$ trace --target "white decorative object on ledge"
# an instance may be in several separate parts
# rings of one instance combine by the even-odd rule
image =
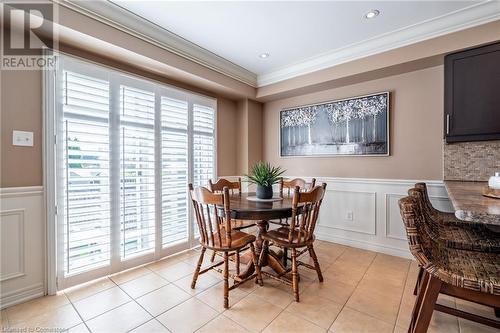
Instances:
[[[495,175],[490,177],[488,182],[488,186],[493,189],[500,189],[500,172],[495,172]]]

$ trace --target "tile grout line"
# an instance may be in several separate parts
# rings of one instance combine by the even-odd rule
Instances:
[[[139,304],[124,290],[113,280],[109,278],[114,285],[115,283],[115,286],[106,289],[102,291],[96,293],[86,298],[88,298],[92,296],[94,296],[102,292],[106,291],[115,287],[117,287],[131,299],[126,302],[103,312],[98,315],[95,316],[86,320],[83,320],[83,318],[80,314],[76,309],[76,308],[70,300],[71,303],[87,328],[90,332],[92,332],[89,327],[88,328],[87,322],[107,313],[108,313],[122,306],[130,303],[133,301],[146,311],[148,314],[152,316],[151,320],[152,319],[156,318],[153,316]],[[132,328],[133,329],[137,328],[139,326]],[[141,277],[143,276],[141,276],[136,278],[136,279]],[[134,279],[133,279],[129,281],[136,280]],[[128,280],[124,283],[129,282]],[[144,324],[143,322],[141,325]],[[150,320],[146,321],[147,322]]]
[[[395,324],[394,325],[388,322],[387,321],[374,316],[374,315],[365,312],[351,307],[346,305],[346,307],[350,309],[368,316],[372,318],[383,322],[390,325],[393,325],[393,331],[396,327],[400,327]],[[379,254],[383,254],[381,253],[377,253],[377,257]],[[397,322],[397,318],[396,316],[396,320]],[[363,277],[362,280],[364,277],[363,275]],[[404,289],[403,292],[404,294]],[[361,283],[361,280],[360,281]],[[347,302],[346,303],[347,305]]]
[[[285,312],[288,307],[289,307],[291,303],[288,304],[288,305],[279,312],[277,316],[272,319],[260,332],[263,332],[267,327],[273,323],[276,318],[280,316],[283,312]],[[340,256],[348,249],[344,249],[344,250],[334,261],[334,262],[337,261]],[[309,323],[311,323],[320,328],[323,329],[323,327],[321,327],[314,323],[306,319]],[[326,332],[328,332],[331,325],[326,330]],[[305,290],[312,286],[307,286]],[[255,296],[261,298],[257,295],[255,295]],[[252,293],[256,291],[254,289],[254,291]],[[318,283],[320,283],[319,280]],[[340,310],[339,313],[341,312]],[[293,300],[292,302],[294,302]],[[269,301],[268,303],[270,303]],[[332,323],[333,325],[333,322]]]
[[[87,321],[93,320],[94,319],[117,308],[129,303],[133,300],[133,298],[120,288],[116,285],[120,290],[121,291],[125,293],[130,299],[123,303],[115,306],[112,308],[105,311],[86,320]],[[112,287],[97,293],[85,298],[86,299],[99,294],[103,292],[107,291],[115,287]],[[75,305],[72,303],[71,303],[75,309],[76,309]],[[84,321],[83,318],[82,316],[82,320]],[[80,301],[79,299],[77,302]]]
[[[119,284],[112,280],[120,290],[122,290],[127,296],[131,298],[133,302],[134,302],[141,308],[149,315],[153,317],[148,320],[134,327],[127,331],[128,332],[129,332],[139,327],[152,320],[156,320],[156,317],[154,316],[148,311],[140,304],[137,302],[135,298],[134,298],[123,289],[122,288],[121,289]],[[159,320],[158,322],[169,332],[171,332],[168,328],[163,325]],[[152,291],[151,292],[155,291],[165,286],[167,286],[165,285]],[[148,294],[148,293],[145,294],[138,297],[138,298]],[[126,282],[130,282],[136,279],[132,279],[132,280]],[[127,304],[131,302],[128,302],[124,304]],[[166,285],[170,284],[170,281],[169,283]],[[114,308],[115,309],[119,307]],[[168,282],[166,279],[165,280]]]
[[[96,295],[100,293],[108,290],[114,287],[115,286],[111,286],[104,289],[97,291],[96,292],[84,297],[74,301],[74,303],[76,303],[80,301]],[[60,291],[63,292],[70,302],[73,302],[70,298],[65,290]],[[108,276],[104,276],[113,283],[114,283]],[[94,280],[97,281],[98,279]],[[79,285],[75,286],[76,287]],[[99,279],[101,279],[100,277]]]
[[[398,308],[397,313],[395,324],[393,329],[393,333],[396,329],[399,317],[403,299],[406,288],[408,282],[408,278],[410,273],[411,267],[411,262],[410,260],[405,278],[405,282],[403,286],[403,290],[401,295],[399,304]]]
[[[378,253],[375,254],[377,255],[375,255],[366,269],[363,275],[356,285],[353,291],[342,307],[334,321],[332,323],[327,330],[328,333],[335,322],[338,318],[338,317],[344,309],[345,307],[349,308],[351,308],[346,305],[358,287],[359,285],[366,275],[369,269],[375,260],[375,259],[378,255]],[[336,261],[342,256],[339,256],[335,261]]]
[[[82,322],[85,326],[90,333],[91,331],[89,327],[84,319],[73,303],[73,301],[67,296],[65,292],[63,292],[64,294],[67,298],[71,305],[82,321]],[[79,324],[78,324],[67,329],[69,332],[69,329],[73,328],[81,324],[80,322]]]

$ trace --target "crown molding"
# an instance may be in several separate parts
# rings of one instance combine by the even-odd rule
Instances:
[[[257,76],[257,87],[261,87],[331,67],[344,63],[380,53],[451,33],[491,22],[500,19],[500,1],[488,0],[473,5],[453,12],[387,33],[359,42],[318,55],[292,65],[286,66],[278,70]]]
[[[60,5],[92,18],[128,34],[157,46],[161,48],[253,87],[261,87],[366,57],[458,31],[484,24],[500,19],[500,1],[491,0],[483,1],[456,11],[362,41],[332,50],[271,72],[259,75],[245,69],[153,23],[109,1],[61,0],[52,0]]]
[[[239,81],[249,85],[253,87],[257,87],[257,75],[250,71],[227,60],[151,22],[127,10],[120,6],[109,1],[62,0],[51,0],[55,3],[89,17],[135,37],[157,46],[168,51]]]

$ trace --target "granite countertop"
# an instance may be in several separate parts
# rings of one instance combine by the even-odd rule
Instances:
[[[484,187],[488,186],[486,182],[460,181],[444,181],[450,199],[454,207],[456,217],[462,220],[472,222],[496,225],[500,226],[500,199],[486,197],[482,195]]]

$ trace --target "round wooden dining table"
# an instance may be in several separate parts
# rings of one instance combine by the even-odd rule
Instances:
[[[261,266],[269,266],[279,275],[283,275],[286,270],[281,261],[283,254],[262,247],[263,241],[261,236],[268,228],[270,220],[284,219],[292,216],[292,197],[284,197],[274,201],[255,201],[250,199],[255,198],[255,193],[249,192],[250,193],[232,194],[230,197],[230,202],[231,218],[237,220],[254,220],[257,227],[256,236],[256,243],[255,250],[257,254],[257,258],[261,257]],[[241,262],[245,265],[239,276],[243,279],[253,274],[255,269],[249,253],[241,256]],[[298,214],[302,207],[298,206]]]

